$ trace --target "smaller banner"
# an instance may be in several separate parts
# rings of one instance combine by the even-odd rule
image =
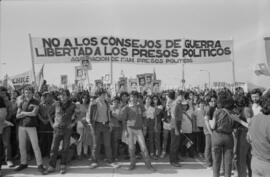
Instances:
[[[32,84],[32,83],[34,80],[33,76],[33,72],[30,70],[28,71],[27,71],[23,73],[13,76],[10,77],[13,85],[16,86],[20,86],[25,85]]]

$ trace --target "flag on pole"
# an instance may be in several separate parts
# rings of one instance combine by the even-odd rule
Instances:
[[[38,91],[40,91],[42,87],[42,85],[44,81],[44,64],[43,64],[39,72],[37,77]]]
[[[153,74],[153,79],[155,82],[156,78],[156,72],[154,67]]]

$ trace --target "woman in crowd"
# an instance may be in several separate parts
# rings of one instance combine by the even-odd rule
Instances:
[[[155,134],[155,147],[156,149],[155,154],[156,158],[160,158],[159,157],[161,154],[161,141],[160,137],[161,129],[161,120],[164,115],[163,109],[163,105],[162,107],[160,99],[158,95],[154,95],[152,98],[153,101],[153,105],[155,109],[155,124],[154,128]]]
[[[89,131],[85,128],[83,122],[86,118],[86,114],[88,110],[90,99],[89,95],[87,94],[83,94],[80,100],[80,104],[78,106],[79,109],[77,127],[76,125],[76,130],[77,132],[80,136],[77,146],[77,153],[78,159],[82,159],[82,149],[83,151],[83,156],[86,157],[88,156],[88,148],[91,144],[90,140],[91,140]]]
[[[244,125],[240,125],[237,129],[236,134],[235,132],[236,138],[236,149],[235,153],[236,167],[236,172],[237,172],[235,176],[242,177],[247,177],[247,170],[248,172],[248,177],[252,177],[251,170],[251,147],[247,140],[247,136],[248,128],[243,126]],[[240,119],[246,122],[250,122],[250,120],[253,115],[251,106],[250,106],[248,98],[245,95],[241,94],[236,94],[235,96],[235,100],[238,111],[240,114]]]
[[[157,132],[156,115],[155,108],[154,108],[151,96],[150,97],[149,95],[145,97],[145,102],[144,100],[146,123],[146,134],[148,141],[148,148],[150,153],[150,157],[154,159],[157,159],[157,157],[155,153],[155,150],[158,149],[156,145],[157,145],[155,139],[156,141],[155,132]]]
[[[167,99],[163,102],[165,103],[165,107],[164,116],[162,118],[163,129],[162,134],[162,152],[160,158],[165,158],[167,151],[168,142],[171,129],[170,123],[171,119],[171,108],[173,100],[168,97],[170,96],[166,95],[165,94],[165,99]],[[171,94],[171,97],[175,97],[174,95],[172,96]]]
[[[204,131],[205,137],[205,152],[204,152],[206,163],[207,168],[211,168],[213,163],[212,160],[212,153],[211,149],[212,149],[211,137],[213,133],[211,128],[210,123],[212,121],[213,117],[213,115],[217,107],[217,102],[216,95],[211,95],[209,98],[211,99],[207,101],[208,103],[207,110],[206,108],[205,123]]]
[[[232,133],[234,128],[235,122],[232,118],[233,111],[232,111],[234,107],[234,101],[229,91],[223,90],[218,93],[218,100],[217,102],[220,109],[216,109],[213,116],[213,123],[211,126],[212,130],[213,128],[212,140],[212,144],[213,166],[213,177],[219,177],[220,175],[220,169],[222,156],[222,152],[224,155],[225,177],[230,177],[231,175],[232,166],[233,150],[234,144],[233,137]]]

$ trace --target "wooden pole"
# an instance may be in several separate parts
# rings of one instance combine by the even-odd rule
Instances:
[[[233,93],[235,90],[236,83],[235,68],[234,53],[234,41],[232,37],[232,56],[231,54],[232,60],[232,70],[233,84]]]
[[[35,86],[35,88],[37,88],[37,84],[35,71],[34,56],[33,47],[32,40],[30,32],[28,35],[29,35],[30,49],[31,55],[32,69],[33,75]]]

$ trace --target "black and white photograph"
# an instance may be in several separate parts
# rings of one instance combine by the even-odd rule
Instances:
[[[55,177],[147,177],[270,177],[270,0],[0,0],[0,177],[38,177],[42,176]]]

